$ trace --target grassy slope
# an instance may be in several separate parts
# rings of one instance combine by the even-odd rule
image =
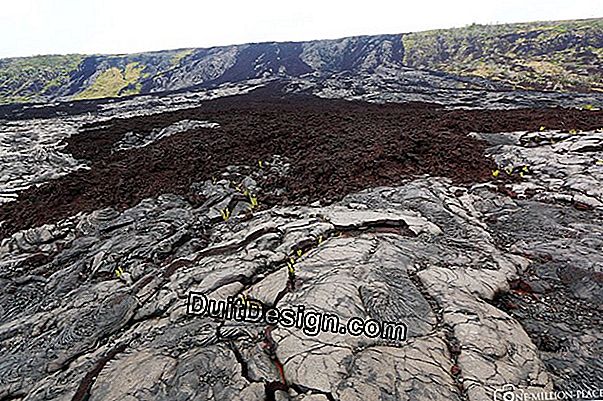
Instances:
[[[473,25],[463,28],[444,30],[436,30],[404,35],[403,40],[405,51],[404,63],[410,66],[448,72],[460,75],[484,77],[508,83],[511,87],[543,89],[570,90],[603,90],[603,19],[588,20],[496,25]]]
[[[141,85],[139,81],[143,75],[141,71],[145,68],[137,62],[133,62],[127,64],[123,71],[118,67],[112,67],[105,70],[99,74],[91,85],[75,96],[75,99],[90,99],[112,97],[117,97],[121,95],[127,95],[136,94],[140,92]]]
[[[0,60],[0,103],[19,102],[33,100],[40,96],[48,93],[59,87],[69,83],[70,75],[79,65],[84,57],[80,55],[54,55],[50,56],[40,56],[25,58],[16,58]]]
[[[74,76],[81,76],[81,68],[86,56],[75,55],[65,56],[40,56],[0,60],[0,104],[5,103],[36,101],[44,101],[54,97],[58,88],[72,84]],[[148,70],[158,73],[174,68],[195,50],[189,49],[181,50],[113,56],[98,56],[98,60],[102,61],[92,80],[82,87],[73,98],[78,99],[88,99],[125,96],[140,93],[143,81],[149,77]]]

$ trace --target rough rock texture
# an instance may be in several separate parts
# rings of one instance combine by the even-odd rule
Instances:
[[[277,177],[267,177],[261,185],[270,192],[261,201],[271,204],[295,204],[337,200],[347,193],[377,186],[396,184],[404,177],[426,175],[450,177],[457,183],[483,182],[490,179],[496,165],[484,155],[485,143],[467,135],[471,131],[496,132],[523,129],[537,130],[542,124],[552,128],[596,129],[603,125],[603,112],[571,109],[450,110],[433,104],[378,104],[319,98],[304,94],[284,95],[280,86],[272,85],[246,94],[207,101],[198,107],[140,116],[102,120],[82,126],[80,135],[68,137],[65,151],[90,163],[91,170],[80,170],[40,187],[34,187],[22,192],[18,202],[0,207],[1,235],[11,234],[17,230],[53,222],[81,211],[87,212],[112,205],[121,210],[134,205],[142,199],[168,192],[191,197],[190,186],[196,182],[215,178],[230,165],[271,162],[274,155],[286,156],[291,165],[288,174]],[[212,125],[193,123],[189,121],[210,121]]]
[[[405,322],[409,328],[409,342],[398,344],[330,334],[308,337],[296,329],[275,329],[273,336],[287,381],[298,389],[319,391],[337,399],[371,399],[387,394],[399,394],[399,399],[481,399],[489,387],[510,382],[526,385],[551,385],[533,344],[517,322],[487,303],[528,260],[498,251],[490,235],[471,214],[475,196],[458,199],[448,190],[445,180],[419,180],[400,188],[371,191],[348,197],[341,205],[323,208],[276,208],[258,213],[251,220],[214,223],[207,217],[211,204],[195,208],[176,196],[162,196],[119,214],[108,210],[70,219],[58,227],[37,228],[2,242],[4,291],[3,300],[3,393],[27,392],[29,399],[66,397],[84,384],[94,399],[145,398],[145,394],[167,399],[213,398],[229,399],[252,383],[279,379],[273,364],[261,350],[262,329],[185,315],[186,293],[193,290],[224,296],[245,292],[272,305],[278,300],[273,288],[285,290],[288,278],[280,273],[292,251],[323,234],[327,239],[306,251],[297,263],[297,286],[278,301],[278,305],[297,304],[335,313],[343,319],[356,316]],[[364,231],[386,221],[407,225],[416,236]],[[127,344],[100,373],[93,385],[84,383],[88,373],[120,344]],[[50,262],[29,267],[27,277],[21,272],[35,255],[48,254]],[[128,384],[117,387],[111,385],[116,374],[128,377]],[[455,361],[450,349],[451,338],[458,343],[460,354]],[[451,372],[454,365],[460,367],[463,390]],[[126,270],[118,280],[111,275],[119,266]],[[51,354],[44,354],[49,339],[55,339]],[[18,346],[24,337],[33,339],[25,349]],[[356,208],[371,203],[371,213]],[[215,385],[207,389],[198,378]],[[186,375],[194,367],[194,378]]]
[[[1,395],[27,399],[114,399],[264,399],[270,383],[280,381],[277,365],[261,348],[267,337],[263,326],[186,315],[186,294],[193,289],[219,298],[244,293],[267,304],[283,307],[300,304],[346,318],[354,316],[404,322],[409,327],[408,340],[400,343],[326,333],[308,337],[300,329],[275,327],[271,335],[293,400],[307,399],[302,393],[324,394],[325,399],[356,400],[371,399],[484,400],[504,384],[548,389],[570,383],[587,365],[593,381],[602,374],[591,346],[602,338],[595,315],[581,322],[581,332],[568,332],[577,351],[564,363],[556,349],[537,347],[529,336],[538,336],[543,324],[569,326],[559,316],[545,317],[531,315],[529,301],[516,316],[528,322],[527,331],[510,315],[492,305],[498,293],[509,291],[509,282],[535,266],[532,259],[551,253],[561,275],[570,255],[576,261],[582,237],[559,238],[566,246],[540,241],[543,230],[555,237],[552,226],[567,227],[570,220],[584,227],[584,219],[597,211],[573,211],[536,200],[515,200],[484,185],[457,188],[444,179],[427,178],[409,181],[400,187],[374,189],[347,196],[341,203],[324,207],[277,207],[223,221],[211,217],[211,209],[236,195],[208,181],[205,185],[212,199],[197,208],[173,194],[151,199],[121,213],[108,209],[69,218],[58,225],[46,226],[15,234],[2,242],[2,255]],[[600,291],[582,292],[577,281],[559,282],[567,302],[600,304]],[[296,284],[288,290],[287,260],[299,247],[305,250],[296,263]],[[597,263],[586,258],[579,268],[586,274],[597,274]],[[600,220],[589,218],[588,233],[602,229]],[[408,228],[398,232],[378,229],[395,225]],[[575,249],[565,257],[554,248]],[[512,244],[501,241],[508,233],[514,237]],[[115,278],[115,270],[121,267],[124,273]],[[540,165],[532,163],[536,177]]]
[[[0,173],[0,204],[16,199],[18,191],[55,179],[76,170],[87,166],[88,160],[75,160],[69,152],[64,151],[66,140],[76,133],[86,131],[85,127],[90,124],[103,127],[109,119],[117,118],[131,118],[137,116],[146,116],[193,106],[200,101],[225,96],[246,93],[258,86],[251,84],[235,86],[227,85],[218,89],[205,91],[184,96],[175,96],[163,98],[151,97],[122,101],[116,104],[99,102],[93,104],[84,102],[39,106],[5,106],[5,115],[0,110],[0,159],[2,166]],[[160,138],[195,127],[216,127],[212,122],[202,122],[178,121],[171,127],[163,127],[155,131],[125,134],[122,142],[114,144],[118,148],[128,149],[150,144]]]
[[[59,177],[71,171],[84,167],[84,163],[76,161],[71,155],[63,153],[62,149],[67,145],[61,141],[78,132],[73,122],[66,119],[50,119],[46,120],[31,120],[24,122],[7,122],[0,125],[0,162],[2,166],[0,173],[0,203],[16,200],[18,191],[27,188],[34,184],[40,184]]]
[[[603,387],[601,304],[603,294],[601,252],[603,230],[601,180],[603,142],[600,112],[565,109],[523,110],[452,110],[426,105],[345,104],[356,113],[341,113],[343,102],[322,100],[303,109],[311,114],[285,114],[298,132],[324,129],[323,119],[312,124],[307,115],[329,114],[328,139],[320,163],[335,155],[348,166],[358,160],[327,145],[338,138],[365,140],[345,133],[348,119],[380,116],[379,134],[403,146],[409,137],[400,126],[399,116],[424,114],[425,133],[413,129],[414,138],[430,134],[431,141],[413,155],[417,163],[433,163],[454,157],[431,152],[453,138],[467,153],[452,156],[480,161],[480,180],[454,181],[435,171],[396,170],[395,162],[371,168],[397,155],[408,156],[407,147],[375,148],[352,179],[367,179],[361,187],[341,185],[330,198],[321,174],[302,176],[303,149],[266,156],[231,159],[227,133],[286,128],[280,114],[271,127],[259,104],[248,104],[244,117],[232,117],[232,110],[242,110],[249,97],[206,103],[207,109],[180,110],[199,100],[191,94],[165,99],[144,111],[137,111],[138,100],[127,100],[120,116],[119,105],[96,105],[101,109],[53,119],[27,119],[4,123],[3,134],[10,149],[18,142],[21,157],[8,160],[2,191],[15,194],[21,170],[25,186],[47,181],[43,169],[66,175],[45,185],[66,191],[56,193],[58,205],[64,193],[90,188],[81,179],[81,164],[103,174],[108,160],[142,182],[146,173],[122,162],[153,155],[166,164],[155,164],[155,173],[169,174],[194,141],[206,144],[219,133],[225,147],[206,156],[221,159],[208,177],[188,171],[179,194],[170,185],[142,195],[123,191],[134,200],[70,210],[45,222],[41,219],[57,210],[40,207],[47,200],[31,196],[33,188],[2,207],[33,219],[27,230],[14,225],[18,215],[5,213],[2,229],[13,223],[0,242],[0,399],[29,400],[425,400],[483,401],[507,383],[529,392]],[[256,323],[187,314],[187,299],[192,290],[217,300],[237,296],[281,309],[303,305],[309,310],[337,315],[343,323],[353,317],[406,324],[407,336],[403,341]],[[44,165],[23,156],[37,142],[60,153],[61,163]],[[284,182],[292,189],[321,195],[295,203],[286,197]],[[294,100],[281,99],[281,109],[268,102],[271,111],[303,110]],[[213,128],[191,128],[196,120],[220,124]],[[66,149],[56,145],[59,139],[78,137]],[[270,154],[269,134],[257,146]],[[23,131],[40,128],[28,141]],[[126,178],[116,173],[104,180]]]
[[[603,167],[603,132],[599,131],[572,132],[515,133],[507,135],[508,143],[492,149],[498,160],[528,165],[533,174],[526,183],[514,184],[512,190],[518,198],[502,210],[488,213],[499,244],[512,251],[530,258],[533,262],[520,278],[511,283],[514,291],[498,298],[496,304],[521,322],[541,353],[541,358],[560,387],[569,388],[592,388],[594,384],[601,383],[602,365],[600,359],[603,342],[601,307],[603,299],[602,218],[603,194],[601,190]]]

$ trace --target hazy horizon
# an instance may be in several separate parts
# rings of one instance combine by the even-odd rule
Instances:
[[[472,24],[500,24],[599,18],[603,17],[603,2],[592,0],[563,1],[559,0],[542,1],[510,0],[504,3],[487,4],[474,0],[424,2],[418,5],[406,5],[376,0],[368,8],[352,1],[341,5],[309,0],[300,7],[290,6],[282,7],[274,0],[255,2],[232,1],[228,5],[202,4],[185,0],[172,0],[169,7],[156,1],[133,0],[126,3],[115,0],[91,0],[85,3],[74,0],[57,0],[53,6],[42,0],[22,0],[4,5],[0,10],[0,33],[6,38],[16,38],[0,45],[0,58],[27,57],[41,55],[84,54],[100,54],[117,55],[189,48],[201,48],[267,42],[290,42],[335,39],[352,36],[391,34],[463,27]]]

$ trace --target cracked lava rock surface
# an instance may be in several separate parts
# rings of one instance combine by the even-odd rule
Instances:
[[[381,104],[287,93],[266,87],[244,94],[156,106],[129,101],[121,114],[114,105],[64,115],[52,114],[1,122],[2,146],[19,150],[3,158],[0,212],[0,400],[343,400],[491,400],[495,391],[508,384],[529,392],[603,387],[601,303],[603,299],[603,191],[603,112],[560,107],[464,110],[423,103]],[[323,332],[311,337],[300,329],[187,315],[187,296],[193,290],[214,299],[242,296],[279,309],[299,305],[346,319],[354,317],[406,324],[407,340],[399,342]],[[287,263],[296,258],[293,279]]]

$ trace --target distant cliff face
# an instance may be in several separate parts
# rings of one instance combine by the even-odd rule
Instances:
[[[474,76],[488,79],[511,88],[594,91],[603,91],[603,19],[590,20],[488,26],[474,25],[464,28],[407,34],[368,36],[306,42],[262,43],[209,48],[176,50],[126,55],[94,56],[71,55],[63,56],[45,56],[0,60],[0,103],[103,98],[167,91],[184,90],[260,78],[283,77],[297,77],[306,75],[327,76],[340,73],[370,73],[379,67],[425,69],[460,76]]]

